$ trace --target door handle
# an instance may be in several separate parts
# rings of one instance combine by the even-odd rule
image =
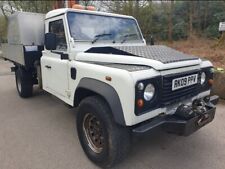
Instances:
[[[51,69],[51,66],[47,65],[44,66],[48,69]]]

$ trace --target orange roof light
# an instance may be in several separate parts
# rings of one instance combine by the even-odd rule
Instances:
[[[86,9],[88,10],[95,11],[96,10],[94,6],[87,6]]]
[[[77,4],[75,4],[71,7],[74,9],[79,9],[84,10],[85,9],[84,6]]]

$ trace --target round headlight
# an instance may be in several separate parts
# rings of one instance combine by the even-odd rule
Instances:
[[[202,72],[201,75],[201,85],[203,85],[204,84],[206,80],[206,76],[205,72]]]
[[[150,101],[154,96],[155,92],[155,88],[153,84],[148,84],[145,89],[144,92],[144,98],[146,101]]]

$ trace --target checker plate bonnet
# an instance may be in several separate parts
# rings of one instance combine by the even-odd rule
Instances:
[[[156,46],[124,46],[104,47],[95,47],[90,49],[85,52],[90,53],[98,53],[113,54],[124,55],[140,57],[150,59],[159,61],[165,64],[170,63],[184,61],[192,60],[196,60],[200,59],[198,57],[186,54],[183,53],[168,47],[159,45],[154,45]]]

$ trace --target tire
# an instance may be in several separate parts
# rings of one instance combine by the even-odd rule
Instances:
[[[120,162],[125,158],[129,151],[130,145],[130,133],[128,129],[124,127],[117,125],[113,119],[111,111],[108,105],[101,97],[96,96],[92,96],[84,99],[79,106],[77,114],[77,130],[79,139],[83,149],[88,158],[97,165],[103,168],[109,168]],[[92,141],[92,134],[98,138],[98,141]],[[91,133],[91,124],[93,130]],[[97,144],[90,144],[93,142]],[[86,122],[89,120],[89,123]],[[91,119],[93,120],[91,123]],[[94,123],[92,126],[92,122]]]
[[[17,90],[20,97],[25,98],[31,97],[33,93],[33,86],[32,73],[27,71],[21,67],[18,67],[15,73],[16,85]]]

